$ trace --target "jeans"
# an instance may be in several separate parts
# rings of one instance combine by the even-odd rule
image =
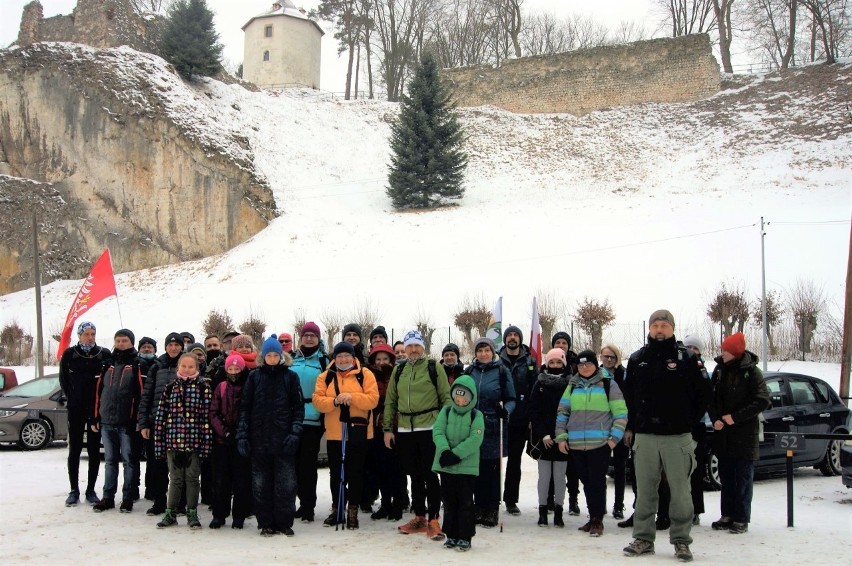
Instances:
[[[753,487],[754,461],[737,458],[719,456],[719,473],[722,486],[720,503],[722,516],[731,518],[736,522],[750,523],[750,517]]]
[[[86,437],[86,444],[88,460],[88,474],[86,491],[94,491],[97,480],[100,464],[100,433],[92,431],[87,425],[88,415],[83,411],[68,411],[68,455],[67,464],[69,481],[71,489],[79,491],[79,472],[80,456],[82,451],[84,433]]]
[[[123,466],[122,500],[133,501],[133,491],[135,487],[136,475],[136,469],[133,463],[133,440],[132,436],[135,432],[125,426],[103,425],[99,426],[105,453],[105,478],[103,490],[103,498],[114,499],[117,491],[118,463],[120,458]]]
[[[267,528],[279,531],[292,527],[294,522],[296,491],[296,473],[295,458],[291,456],[277,455],[260,452],[253,452],[251,456],[252,476],[252,489],[254,501],[254,507],[258,528]]]
[[[519,488],[521,477],[521,461],[529,434],[528,429],[517,429],[509,428],[508,455],[506,470],[506,475],[504,484],[503,501],[509,504],[517,504],[519,497]]]

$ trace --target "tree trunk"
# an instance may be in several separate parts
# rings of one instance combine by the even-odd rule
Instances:
[[[790,0],[789,27],[789,34],[787,39],[787,43],[785,51],[782,56],[781,65],[781,69],[788,69],[793,58],[794,53],[796,29],[798,0]]]
[[[720,54],[722,59],[723,71],[732,75],[733,71],[731,62],[730,47],[732,38],[731,15],[731,6],[735,0],[715,0],[713,5],[716,17],[719,39]]]
[[[361,59],[361,55],[360,51],[361,47],[360,41],[357,45],[357,55],[355,73],[354,98],[358,100],[359,86],[360,64]]]

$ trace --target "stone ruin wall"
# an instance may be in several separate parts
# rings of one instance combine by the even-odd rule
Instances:
[[[443,70],[442,74],[452,89],[456,105],[464,107],[491,105],[516,113],[570,113],[578,116],[603,108],[652,102],[690,102],[706,98],[720,91],[720,68],[713,55],[709,35],[702,34],[673,38],[656,39],[615,46],[608,46],[563,53],[507,60],[499,68],[487,65]]]

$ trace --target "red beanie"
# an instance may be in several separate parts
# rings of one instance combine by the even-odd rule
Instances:
[[[737,358],[741,357],[744,353],[746,349],[745,337],[742,332],[738,332],[724,339],[721,344],[721,350],[725,351]]]

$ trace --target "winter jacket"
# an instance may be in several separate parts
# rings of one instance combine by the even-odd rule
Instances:
[[[464,373],[465,365],[459,362],[452,366],[442,365],[448,378],[448,382],[451,387],[455,380],[459,377]]]
[[[431,470],[440,473],[461,474],[479,476],[480,451],[484,438],[484,418],[482,412],[475,409],[477,402],[476,389],[472,379],[467,374],[456,378],[456,382],[470,390],[472,394],[472,401],[467,405],[462,407],[452,403],[440,411],[432,430],[432,435],[435,446],[435,454]],[[462,459],[459,463],[446,467],[442,467],[439,462],[442,452],[449,450]]]
[[[435,363],[437,378],[437,383],[433,384],[428,367],[428,359],[424,357],[414,362],[408,361],[404,364],[397,364],[389,381],[385,403],[383,427],[385,432],[394,432],[394,425],[398,415],[398,424],[399,432],[408,432],[420,430],[431,430],[440,408],[451,403],[449,386],[446,374],[440,363]]]
[[[235,380],[227,379],[220,383],[214,390],[209,413],[210,422],[214,432],[214,441],[217,445],[235,443],[235,435],[238,423],[242,391],[248,376],[248,370],[246,369],[236,375]]]
[[[95,344],[88,354],[82,350],[78,344],[65,350],[60,358],[59,369],[60,384],[67,401],[68,412],[81,414],[81,416],[91,417],[95,399],[95,391],[97,380],[103,370],[111,361],[110,351]]]
[[[556,425],[557,441],[567,440],[570,450],[593,450],[601,447],[611,439],[617,443],[622,439],[627,421],[627,407],[620,389],[606,369],[598,368],[590,378],[585,378],[577,374],[573,376],[563,394],[557,410]],[[609,394],[608,398],[603,380],[609,380]]]
[[[559,451],[555,442],[556,436],[556,420],[558,405],[569,382],[569,376],[562,374],[551,374],[543,371],[539,376],[531,392],[528,409],[531,422],[531,433],[527,453],[534,458],[549,461],[567,461],[568,456]],[[549,436],[555,443],[549,448],[545,448],[542,441],[545,436]]]
[[[502,408],[508,413],[510,421],[515,405],[515,394],[513,382],[508,370],[498,358],[485,364],[477,360],[466,370],[473,380],[475,385],[478,402],[478,409],[484,414],[485,436],[481,448],[481,460],[498,460],[500,452],[500,405],[502,401]],[[503,427],[503,456],[507,455],[508,445],[508,427]]]
[[[239,355],[245,360],[247,370],[251,370],[257,367],[257,361],[258,353],[256,352],[245,354],[233,351],[227,351],[222,353],[207,364],[205,371],[203,373],[210,381],[214,390],[219,384],[227,379],[227,373],[224,365],[228,355],[235,354]]]
[[[709,408],[710,421],[722,420],[722,416],[730,414],[735,424],[725,426],[720,430],[714,430],[712,434],[714,453],[719,456],[750,460],[759,460],[759,414],[771,406],[770,393],[761,371],[757,366],[759,360],[757,355],[747,350],[742,357],[725,364],[721,357],[716,358],[717,365],[712,375],[713,393]]]
[[[371,366],[369,368],[375,376],[379,395],[379,399],[376,408],[372,411],[374,427],[374,434],[383,430],[384,414],[385,403],[389,382],[394,370],[394,366],[378,368]]]
[[[528,401],[531,390],[537,379],[538,373],[535,361],[526,345],[520,344],[520,356],[513,360],[509,355],[506,346],[500,350],[500,359],[511,372],[515,395],[515,406],[509,421],[509,428],[527,430],[529,426],[530,420],[528,409]]]
[[[154,417],[165,388],[177,378],[177,364],[180,356],[172,358],[164,352],[150,368],[144,380],[144,388],[139,407],[137,430],[154,428]]]
[[[322,426],[322,414],[313,406],[312,398],[317,378],[328,366],[330,362],[325,354],[319,349],[309,356],[304,356],[301,350],[297,350],[292,364],[291,369],[297,374],[304,397],[304,425],[318,427]]]
[[[351,393],[352,399],[349,409],[350,426],[366,426],[366,439],[373,439],[373,427],[372,410],[378,405],[379,394],[375,376],[368,368],[362,368],[356,357],[354,367],[345,371],[338,370],[333,362],[328,369],[317,377],[312,398],[314,405],[319,412],[323,414],[327,440],[342,440],[341,407],[335,404],[335,398],[340,393]],[[334,378],[326,385],[328,372],[336,372],[336,385]],[[357,375],[360,371],[363,378],[363,383],[359,384]]]
[[[124,427],[130,427],[135,430],[138,417],[138,409],[144,383],[135,348],[131,348],[124,351],[114,350],[112,354],[113,361],[98,379],[96,390],[96,400],[91,424],[97,424]]]
[[[212,446],[212,428],[209,421],[209,411],[212,394],[208,381],[200,375],[190,379],[178,378],[167,385],[159,401],[154,421],[154,436],[155,458],[160,459],[165,458],[167,451],[193,451],[202,459],[206,459],[210,454]]]
[[[239,422],[237,430],[237,443],[248,441],[251,454],[294,457],[298,451],[304,417],[304,399],[298,376],[286,366],[280,364],[275,366],[262,365],[250,372],[246,384],[243,389]]]
[[[695,423],[701,420],[706,410],[710,396],[710,382],[703,378],[695,356],[688,349],[678,346],[674,337],[661,341],[649,338],[649,342],[631,355],[626,368],[623,393],[628,406],[628,422],[627,429],[639,433],[663,435],[674,435],[690,433]]]

